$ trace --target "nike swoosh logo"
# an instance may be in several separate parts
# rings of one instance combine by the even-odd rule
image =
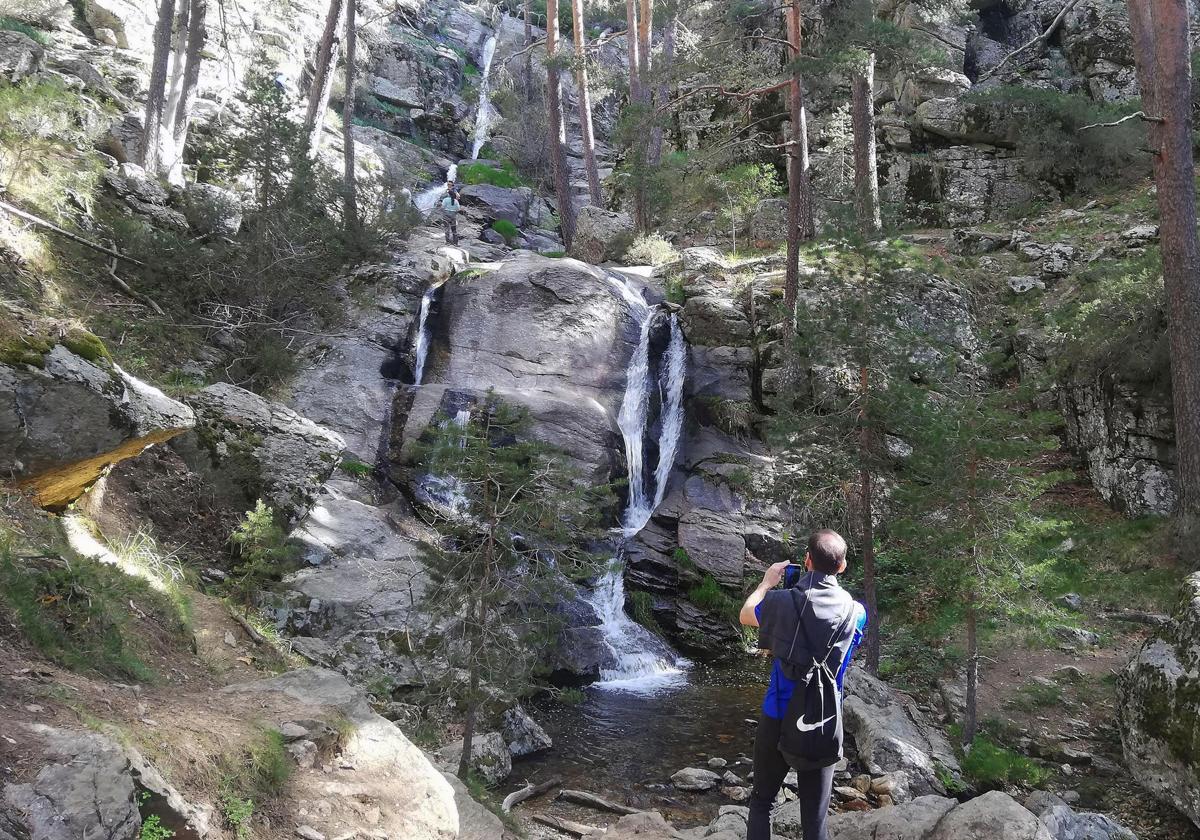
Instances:
[[[803,733],[820,729],[827,723],[835,719],[836,715],[832,715],[814,724],[806,724],[802,718],[797,720],[796,728]]]

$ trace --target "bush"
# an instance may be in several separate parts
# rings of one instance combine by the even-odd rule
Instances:
[[[740,606],[711,576],[706,574],[699,585],[690,589],[687,594],[688,599],[697,606],[709,612],[731,617],[736,614]]]
[[[282,528],[276,521],[274,511],[260,499],[253,511],[248,511],[243,521],[230,537],[230,542],[237,548],[241,561],[232,572],[227,584],[232,595],[248,608],[253,602],[257,594],[271,582],[280,578],[297,556],[298,550],[296,546],[288,542]]]
[[[516,225],[510,221],[503,219],[498,219],[492,223],[491,227],[497,233],[504,237],[505,241],[510,243],[515,239],[520,236],[520,232]]]
[[[1049,772],[1030,759],[998,745],[981,735],[977,735],[962,761],[961,765],[963,774],[983,790],[1000,789],[1010,785],[1035,787],[1045,782],[1049,776]]]
[[[283,736],[277,730],[266,730],[243,748],[222,756],[219,763],[222,775],[221,784],[221,809],[229,828],[233,830],[238,840],[248,840],[251,836],[251,821],[257,805],[271,800],[281,793],[291,775],[294,766],[285,748]]]
[[[12,17],[6,16],[0,16],[0,30],[15,31],[23,34],[44,46],[48,46],[50,42],[49,36],[45,33],[35,28],[24,22]]]
[[[630,264],[645,265],[660,265],[672,262],[680,257],[678,253],[670,242],[657,233],[638,236],[634,241],[625,255],[626,262]]]
[[[462,183],[469,184],[487,184],[501,187],[512,188],[523,186],[524,182],[517,173],[512,163],[505,161],[499,169],[486,163],[476,162],[461,165],[458,170],[458,180]]]

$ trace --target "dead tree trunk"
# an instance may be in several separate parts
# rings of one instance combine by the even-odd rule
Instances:
[[[562,105],[562,88],[560,70],[557,61],[558,23],[558,0],[547,0],[547,97],[552,168],[564,247],[570,249],[573,238],[575,218],[570,185],[570,174],[566,159],[565,149],[566,139]]]
[[[653,15],[652,0],[639,0],[639,8],[637,26],[639,73],[640,83],[639,87],[640,97],[643,102],[648,104],[651,100],[652,93],[649,76],[651,70],[652,58],[651,54]]]
[[[173,159],[170,167],[169,180],[177,184],[183,184],[182,168],[191,115],[195,100],[201,66],[202,54],[207,35],[206,21],[207,11],[207,0],[190,0],[189,21],[181,91],[172,122]]]
[[[597,163],[592,117],[592,107],[589,85],[586,55],[586,39],[584,29],[583,4],[584,0],[571,0],[575,56],[575,73],[578,92],[578,107],[581,129],[581,140],[583,148],[585,167],[591,201],[595,206],[603,206],[603,201]]]
[[[860,232],[869,239],[877,238],[882,230],[878,181],[873,92],[875,53],[867,53],[861,73],[855,75],[852,81],[852,108],[851,113],[854,142],[854,174],[856,215]]]
[[[169,61],[168,80],[165,87],[165,103],[161,133],[164,138],[174,137],[174,121],[182,91],[183,76],[186,50],[190,7],[190,0],[178,0]]]
[[[157,174],[160,163],[159,147],[164,114],[168,62],[171,49],[171,37],[175,14],[175,0],[161,0],[153,36],[154,45],[142,136],[141,163],[150,175]]]
[[[1184,0],[1128,0],[1129,11],[1143,111],[1149,122],[1149,144],[1154,153],[1153,165],[1159,214],[1162,269],[1167,299],[1177,466],[1179,544],[1195,552],[1195,537],[1200,527],[1200,249],[1197,242],[1192,135],[1190,53],[1188,38],[1188,7]]]
[[[344,224],[347,233],[352,236],[356,235],[358,230],[358,218],[357,191],[355,173],[355,149],[353,135],[353,120],[355,108],[356,65],[356,0],[346,0],[345,29],[346,61],[346,75],[343,108],[344,186]]]
[[[309,154],[315,157],[319,149],[325,112],[328,106],[340,45],[338,35],[342,22],[344,6],[342,0],[330,0],[323,31],[314,60],[314,72],[309,91],[304,124],[304,128],[308,143]]]

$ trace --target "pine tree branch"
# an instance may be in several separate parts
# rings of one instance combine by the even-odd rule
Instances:
[[[1054,33],[1070,10],[1077,4],[1080,0],[1068,0],[1045,31],[1008,54],[996,65],[988,71],[980,76],[976,84],[982,83],[994,75],[1012,59],[1021,52],[1035,45],[1044,45]]]
[[[1113,127],[1124,123],[1133,119],[1140,119],[1145,122],[1162,123],[1163,118],[1146,114],[1139,110],[1114,121],[1089,124],[1078,128],[1077,133],[1095,128],[1106,127]]]

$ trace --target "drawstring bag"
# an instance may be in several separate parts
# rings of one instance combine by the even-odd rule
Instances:
[[[804,625],[804,610],[808,604],[807,596],[798,618],[792,651],[800,634],[804,634],[805,648],[811,654],[805,664],[795,663],[790,657],[786,660],[796,672],[795,685],[782,722],[779,748],[790,764],[798,769],[817,769],[835,764],[842,758],[843,736],[841,696],[836,679],[836,672],[840,665],[829,661],[843,636],[854,611],[853,604],[844,619],[839,622],[828,644],[822,648],[823,652],[818,658]]]

